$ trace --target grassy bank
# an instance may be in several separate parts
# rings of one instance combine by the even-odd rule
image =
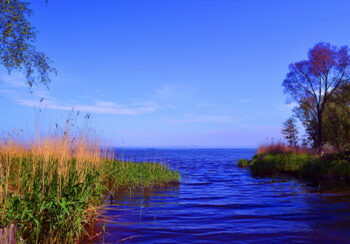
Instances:
[[[297,151],[291,149],[282,151],[274,150],[273,151],[261,150],[255,155],[252,160],[241,160],[236,163],[240,167],[248,167],[250,170],[253,176],[261,177],[278,176],[276,175],[286,174],[309,182],[314,185],[328,188],[339,187],[346,187],[350,186],[350,153],[336,153],[319,156],[314,155],[301,150]]]
[[[107,195],[123,188],[131,189],[133,188],[163,186],[179,182],[179,173],[171,170],[164,165],[155,163],[138,163],[118,161],[114,160],[112,155],[106,151],[101,153],[100,146],[95,137],[91,136],[87,131],[81,131],[73,134],[66,128],[62,132],[58,132],[53,135],[39,138],[41,140],[24,141],[19,134],[6,136],[1,139],[0,148],[0,226],[5,227],[14,224],[16,228],[17,239],[22,239],[29,243],[71,243],[86,235],[90,235],[87,230],[92,226],[99,213],[99,207]]]

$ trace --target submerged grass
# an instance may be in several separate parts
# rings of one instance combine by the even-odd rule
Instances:
[[[92,225],[98,214],[98,210],[104,199],[105,193],[109,194],[123,188],[127,188],[163,186],[179,182],[179,172],[171,170],[163,164],[151,163],[138,163],[118,161],[114,160],[113,155],[106,150],[101,153],[101,147],[95,135],[86,129],[73,132],[68,119],[65,128],[60,131],[57,127],[54,135],[37,137],[31,141],[22,139],[21,133],[7,134],[1,138],[0,145],[0,226],[5,227],[15,223],[17,238],[23,240],[27,243],[71,243],[78,240],[85,235],[89,235],[87,227]]]

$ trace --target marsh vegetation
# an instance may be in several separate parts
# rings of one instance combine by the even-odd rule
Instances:
[[[101,150],[101,145],[96,134],[87,128],[81,129],[74,129],[71,125],[72,120],[67,120],[65,127],[60,129],[57,125],[54,133],[48,133],[44,136],[37,135],[32,139],[25,138],[22,131],[14,131],[3,136],[0,142],[0,225],[4,228],[14,224],[17,238],[24,240],[28,243],[63,243],[76,241],[85,236],[91,237],[94,223],[101,215],[102,204],[107,195],[112,195],[121,188],[130,191],[137,188],[149,188],[179,183],[179,172],[170,170],[165,164],[155,163],[142,163],[126,162],[116,159],[112,150]]]

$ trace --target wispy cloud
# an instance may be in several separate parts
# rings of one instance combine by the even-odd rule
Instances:
[[[233,122],[236,120],[232,117],[231,116],[227,116],[207,115],[200,115],[196,116],[192,115],[186,115],[182,118],[174,118],[176,119],[170,118],[163,118],[163,121],[169,123],[179,124],[190,123],[200,123],[204,122],[221,123],[228,123]]]
[[[113,102],[107,101],[96,100],[91,104],[73,104],[75,103],[68,104],[60,103],[56,101],[52,100],[45,100],[41,103],[40,100],[28,99],[30,100],[22,99],[16,99],[15,101],[19,104],[30,107],[37,106],[44,106],[49,109],[63,110],[68,111],[73,109],[75,110],[84,112],[104,114],[121,115],[136,115],[154,112],[157,108],[156,104],[150,101],[141,103],[135,103],[127,105],[124,105]]]
[[[4,74],[0,76],[0,83],[6,84],[7,86],[19,88],[21,87],[25,87],[26,85],[24,80],[25,80],[24,74],[14,73],[10,75],[4,75]]]
[[[1,90],[0,88],[0,95],[4,96],[14,101],[18,104],[29,107],[44,107],[48,109],[51,109],[68,111],[72,109],[83,112],[104,114],[121,115],[135,115],[151,113],[157,110],[159,106],[155,102],[149,101],[127,104],[120,104],[112,101],[100,100],[94,100],[89,104],[83,104],[71,101],[69,102],[63,102],[59,101],[54,97],[50,96],[47,90],[36,89],[32,94],[24,90],[25,84],[21,76],[8,77],[7,75],[0,78],[1,83],[5,84]]]

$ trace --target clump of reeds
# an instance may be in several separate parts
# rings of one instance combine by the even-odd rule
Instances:
[[[282,173],[287,173],[293,175],[300,175],[304,168],[306,164],[311,162],[316,158],[312,155],[303,153],[299,153],[283,152],[285,151],[278,153],[273,153],[265,152],[254,156],[249,166],[253,175],[260,176],[265,176],[276,175]]]
[[[62,128],[57,125],[54,132],[46,135],[41,135],[37,132],[32,139],[28,138],[24,139],[23,132],[15,130],[11,133],[4,134],[0,139],[0,171],[2,185],[5,185],[5,191],[0,188],[0,200],[10,194],[21,191],[19,182],[15,182],[20,179],[15,178],[11,182],[10,175],[15,175],[20,176],[24,171],[34,177],[38,168],[41,168],[43,184],[45,180],[43,176],[48,175],[52,176],[52,171],[57,165],[58,187],[58,197],[60,196],[62,187],[70,177],[69,173],[73,163],[79,177],[79,181],[83,182],[88,171],[93,168],[97,169],[102,166],[103,161],[108,155],[101,155],[101,147],[97,136],[92,130],[85,128],[78,130],[73,129],[72,121],[74,121],[74,118],[67,119],[64,127]],[[23,161],[27,160],[31,162],[23,169]],[[11,191],[7,190],[11,187]]]
[[[113,191],[119,187],[132,187],[138,185],[148,186],[165,184],[170,181],[179,181],[179,174],[162,165],[156,164],[140,164],[115,161],[113,153],[102,149],[97,134],[87,127],[79,128],[74,126],[75,116],[71,116],[62,128],[56,125],[54,130],[44,134],[39,133],[37,128],[34,137],[25,137],[22,131],[15,130],[11,133],[5,133],[0,139],[0,225],[5,227],[15,223],[17,227],[17,236],[29,243],[60,243],[73,242],[85,234],[89,235],[85,227],[92,224],[97,214],[96,210],[103,200],[105,193]]]
[[[259,146],[257,152],[258,154],[267,153],[277,154],[280,153],[305,153],[309,154],[313,152],[308,148],[303,147],[296,145],[294,146],[288,145],[285,143],[281,141],[275,141],[277,142],[272,141],[270,142],[264,143],[260,145]]]
[[[245,168],[249,166],[250,162],[249,160],[245,159],[239,159],[236,164],[237,166],[241,168]]]
[[[0,225],[6,226],[11,223],[19,225],[18,231],[22,237],[30,242],[58,242],[72,240],[81,234],[84,224],[89,222],[88,215],[96,214],[92,209],[101,199],[103,188],[99,179],[101,175],[103,163],[107,155],[101,155],[101,149],[96,135],[90,130],[86,128],[74,130],[72,126],[73,118],[68,118],[63,128],[56,125],[55,130],[44,135],[37,132],[31,139],[23,135],[23,131],[15,131],[4,134],[0,139]]]

